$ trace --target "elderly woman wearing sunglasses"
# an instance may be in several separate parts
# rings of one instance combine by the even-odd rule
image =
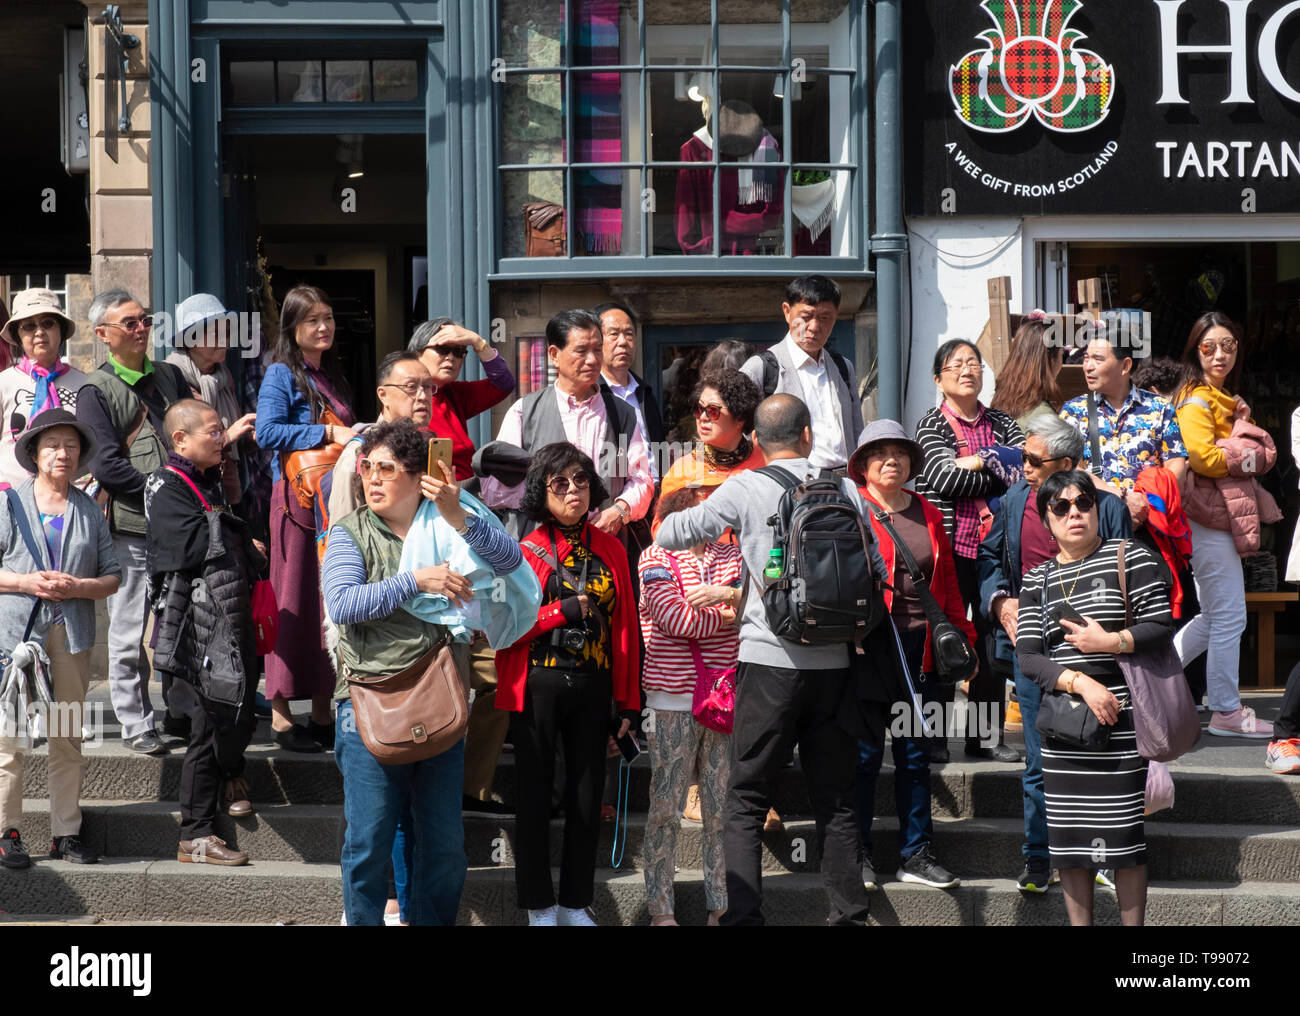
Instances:
[[[661,498],[683,487],[713,488],[733,473],[764,466],[764,458],[749,436],[753,428],[753,415],[762,397],[757,385],[737,369],[722,369],[701,378],[692,396],[699,442],[692,453],[677,460],[664,477],[661,486]]]
[[[1045,735],[1042,752],[1050,858],[1061,875],[1071,925],[1091,925],[1095,871],[1112,867],[1124,925],[1142,925],[1146,901],[1146,853],[1143,818],[1147,765],[1136,749],[1132,709],[1117,655],[1158,649],[1172,642],[1173,624],[1163,570],[1155,555],[1135,541],[1103,540],[1099,534],[1096,487],[1088,473],[1071,469],[1053,474],[1040,485],[1036,498],[1037,512],[1056,540],[1059,552],[1025,575],[1019,601],[1016,648],[1021,671],[1048,693],[1064,694],[1081,701],[1110,732],[1107,745],[1086,750]],[[1123,543],[1127,604],[1121,587],[1118,551]]]
[[[458,482],[474,476],[471,463],[474,447],[467,430],[467,423],[473,417],[497,404],[514,392],[515,378],[504,358],[482,337],[443,316],[425,322],[416,329],[408,344],[407,349],[418,354],[436,386],[432,395],[429,429],[434,435],[451,439],[453,443],[453,466]],[[475,381],[459,380],[470,345],[475,348],[487,378]]]

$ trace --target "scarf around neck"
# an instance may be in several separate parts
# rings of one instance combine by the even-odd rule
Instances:
[[[18,364],[18,369],[35,380],[35,391],[29,420],[46,409],[60,408],[62,404],[54,381],[68,372],[71,368],[69,364],[57,360],[55,367],[47,369],[24,355]]]
[[[735,467],[746,461],[753,452],[752,442],[746,437],[742,435],[739,445],[733,451],[727,452],[706,444],[701,444],[702,453],[707,464],[715,468],[730,469]]]
[[[209,374],[202,373],[187,352],[177,350],[166,356],[165,362],[177,366],[190,388],[199,392],[199,398],[214,408],[226,428],[241,417],[239,404],[234,392],[234,377],[224,363],[216,364],[216,370]],[[238,458],[237,444],[231,444],[228,453],[233,457]]]

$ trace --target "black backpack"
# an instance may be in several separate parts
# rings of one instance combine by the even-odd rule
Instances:
[[[829,470],[822,470],[817,477],[800,482],[786,469],[772,465],[756,470],[781,484],[784,491],[775,514],[767,520],[774,530],[774,547],[783,550],[783,574],[779,580],[765,582],[762,599],[768,624],[780,639],[807,644],[819,645],[859,641],[877,626],[885,615],[883,586],[871,567],[870,546],[873,538],[856,505],[844,494],[841,479]]]

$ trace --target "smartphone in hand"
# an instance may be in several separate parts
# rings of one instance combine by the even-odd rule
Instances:
[[[445,462],[452,471],[452,441],[448,438],[433,437],[429,440],[428,449],[427,473],[436,479],[441,480],[445,477],[437,465],[438,461]]]

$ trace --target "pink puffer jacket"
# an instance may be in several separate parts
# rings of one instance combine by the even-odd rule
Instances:
[[[1188,518],[1205,527],[1231,533],[1238,555],[1244,556],[1257,552],[1260,545],[1260,525],[1279,521],[1283,517],[1274,499],[1254,478],[1272,468],[1277,455],[1274,443],[1267,432],[1246,420],[1239,419],[1234,422],[1231,436],[1214,442],[1227,456],[1229,476],[1215,479],[1192,473],[1192,486],[1183,495],[1184,510]]]

